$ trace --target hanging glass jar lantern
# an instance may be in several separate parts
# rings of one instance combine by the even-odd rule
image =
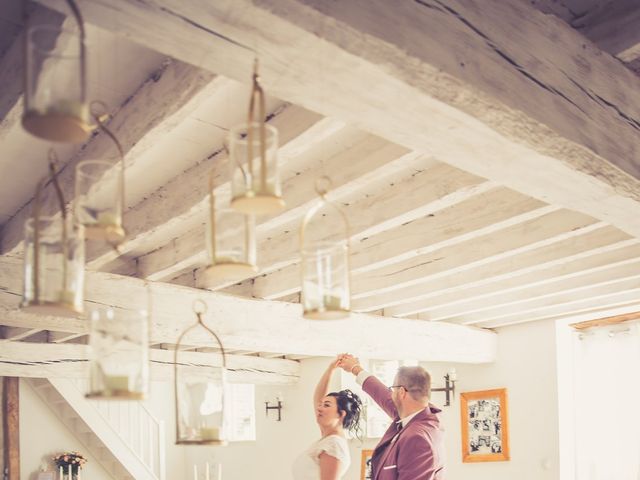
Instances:
[[[45,140],[57,142],[80,143],[86,140],[92,130],[87,102],[87,65],[84,22],[77,6],[73,0],[66,0],[78,25],[78,32],[69,31],[60,27],[47,25],[28,26],[26,38],[25,81],[25,107],[22,122],[24,128],[32,134]]]
[[[177,444],[208,445],[227,445],[225,427],[226,413],[224,400],[226,381],[226,357],[223,345],[216,333],[205,324],[202,317],[207,312],[207,305],[201,300],[197,300],[194,304],[194,312],[197,318],[197,322],[183,331],[177,341],[174,358],[176,421]],[[184,346],[202,345],[205,337],[211,339],[221,355],[222,365],[195,365],[187,361],[181,362],[180,358]]]
[[[210,262],[201,280],[202,287],[214,286],[221,281],[229,281],[242,280],[253,276],[258,270],[256,263],[256,249],[255,220],[254,216],[240,213],[230,208],[221,208],[217,207],[214,188],[214,172],[212,171],[209,180],[209,223],[207,231],[207,245]],[[224,237],[221,235],[220,224],[225,226]]]
[[[232,201],[230,206],[242,213],[259,215],[277,212],[286,207],[282,196],[278,166],[278,133],[276,128],[265,123],[266,113],[264,92],[260,84],[258,72],[258,63],[256,59],[254,70],[252,89],[247,123],[232,128],[229,134],[228,146],[231,171]]]
[[[308,211],[303,220],[300,233],[301,251],[301,272],[302,276],[301,299],[305,318],[317,320],[328,320],[346,318],[350,313],[349,233],[349,225],[345,214],[339,207],[327,200],[326,196],[330,182],[327,177],[323,177],[316,182],[316,189],[321,201]],[[341,224],[342,234],[337,240],[326,240],[326,222],[335,220]]]
[[[41,215],[41,199],[44,180],[39,183],[35,194],[33,215],[25,224],[24,280],[23,299],[21,306],[23,310],[52,315],[75,316],[83,312],[84,262],[85,258],[83,229],[72,224],[66,212],[65,200],[57,178],[55,163],[55,153],[50,151],[49,165],[50,177],[58,199],[60,210],[60,217],[46,217]]]
[[[124,152],[117,138],[106,126],[102,120],[108,116],[94,111],[92,115],[97,125],[114,143],[118,152],[118,156],[114,158],[96,159],[90,159],[79,162],[76,167],[75,184],[75,216],[78,223],[84,225],[86,238],[90,240],[103,240],[115,246],[122,242],[125,236],[125,231],[122,225],[124,202]],[[106,107],[100,102],[94,102],[91,106],[106,111]]]
[[[94,308],[90,313],[91,328],[89,344],[91,349],[90,364],[90,379],[89,392],[85,397],[95,399],[142,400],[146,398],[148,392],[149,372],[149,354],[148,347],[149,325],[148,313],[144,311],[127,311],[110,308]]]

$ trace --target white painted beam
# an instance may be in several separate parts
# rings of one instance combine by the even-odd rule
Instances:
[[[127,102],[119,108],[109,123],[109,127],[118,138],[124,150],[127,169],[131,169],[135,162],[161,138],[170,131],[196,107],[211,87],[214,75],[208,72],[177,61],[171,61],[165,65],[142,85]],[[66,196],[67,201],[71,201],[74,188],[75,167],[80,160],[112,155],[114,148],[113,141],[103,134],[97,134],[80,153],[68,162],[58,176],[59,183]],[[12,255],[21,254],[24,223],[31,214],[30,202],[8,221],[2,228],[2,253]],[[45,202],[55,195],[52,188],[47,188]],[[51,205],[56,205],[56,201],[51,201]]]
[[[79,378],[88,377],[88,360],[90,356],[89,346],[82,345],[17,342],[3,343],[0,352],[0,376],[36,377],[41,378]],[[251,356],[227,355],[228,380],[233,383],[249,383],[271,385],[288,385],[297,383],[300,375],[298,362],[289,360],[269,359]],[[174,352],[150,349],[150,378],[157,380],[171,381],[173,377]],[[206,368],[213,366],[222,366],[221,355],[193,352],[180,353],[179,363]]]
[[[220,0],[215,2],[160,0],[152,4],[128,0],[114,4],[100,0],[85,0],[81,5],[88,21],[131,37],[151,48],[237,79],[247,79],[255,52],[237,45],[256,46],[267,90],[280,98],[338,118],[414,150],[423,151],[460,168],[550,203],[592,215],[634,235],[640,235],[640,217],[634,214],[640,206],[639,167],[634,161],[640,148],[640,79],[609,55],[602,55],[600,50],[563,22],[550,22],[547,16],[519,0],[429,0],[388,2],[384,0]],[[61,4],[55,0],[42,0],[46,4]]]
[[[180,332],[196,320],[191,307],[196,299],[202,299],[209,305],[209,312],[204,319],[219,335],[226,348],[244,350],[315,356],[331,356],[343,351],[352,351],[364,356],[384,359],[406,357],[423,360],[477,363],[494,361],[497,338],[492,332],[443,323],[387,318],[363,314],[353,314],[347,321],[323,322],[302,319],[300,305],[269,301],[246,299],[169,284],[149,282],[134,278],[89,271],[86,275],[86,299],[88,308],[93,303],[131,310],[147,309],[150,294],[152,316],[151,343],[175,343]],[[0,259],[0,285],[6,294],[2,299],[9,300],[2,318],[13,316],[11,311],[18,304],[22,269],[21,262],[5,257]],[[43,328],[42,323],[51,324],[51,318],[27,317],[22,313],[20,326],[24,328]],[[198,346],[207,346],[212,342],[207,335],[201,335],[189,343]]]

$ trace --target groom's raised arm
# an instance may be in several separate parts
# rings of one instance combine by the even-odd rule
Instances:
[[[339,355],[339,366],[346,371],[355,375],[357,381],[362,387],[365,392],[392,418],[398,417],[397,410],[391,398],[391,394],[386,386],[381,381],[371,374],[363,369],[358,359],[349,354]]]

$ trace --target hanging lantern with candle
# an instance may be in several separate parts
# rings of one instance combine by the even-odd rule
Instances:
[[[226,356],[223,346],[217,334],[204,323],[203,316],[208,308],[202,300],[197,300],[194,304],[194,312],[198,321],[182,332],[177,341],[174,359],[175,402],[176,408],[176,444],[205,445],[226,445],[225,422],[225,385]],[[184,346],[207,345],[211,340],[221,356],[221,364],[202,365],[201,360],[197,364],[188,360],[189,352],[183,352]]]
[[[50,25],[31,25],[27,22],[25,73],[25,107],[21,125],[30,133],[45,140],[58,142],[81,143],[87,139],[92,130],[87,102],[87,59],[84,22],[77,6],[73,0],[66,0],[78,26],[77,32]]]
[[[25,226],[24,280],[23,300],[21,306],[23,310],[52,315],[75,316],[83,312],[84,262],[85,258],[83,228],[72,223],[69,215],[67,215],[65,200],[57,178],[55,152],[51,150],[49,156],[50,179],[55,190],[60,210],[60,216],[42,216],[42,192],[45,180],[40,181],[36,190],[32,218],[28,219]]]
[[[265,123],[266,113],[264,92],[260,84],[258,72],[258,63],[256,59],[254,70],[252,89],[247,123],[232,128],[229,134],[229,155],[231,170],[232,199],[231,204],[232,208],[244,213],[257,215],[273,213],[281,210],[286,206],[282,196],[278,165],[278,133],[276,128]]]
[[[77,223],[84,225],[86,238],[90,240],[103,240],[114,246],[119,244],[125,238],[125,232],[122,225],[124,202],[124,153],[122,147],[117,138],[106,126],[103,121],[108,115],[93,110],[92,115],[97,125],[114,143],[118,153],[116,157],[84,160],[77,164],[75,179],[75,215]],[[106,110],[105,106],[100,102],[92,102],[92,108]]]
[[[149,352],[148,347],[149,323],[147,311],[125,311],[107,307],[92,309],[89,315],[91,325],[89,345],[91,350],[90,361],[90,386],[86,397],[94,399],[139,400],[145,399],[148,393],[149,371]]]
[[[349,231],[349,224],[346,216],[341,209],[326,198],[331,181],[327,177],[323,177],[316,182],[316,191],[320,197],[320,201],[308,211],[303,220],[300,231],[302,284],[301,289],[301,301],[305,318],[317,320],[345,319],[350,313]],[[328,222],[334,222],[339,225],[334,238],[327,239]]]
[[[230,208],[219,207],[216,198],[214,180],[214,171],[212,170],[209,179],[209,223],[207,231],[207,245],[210,263],[204,272],[201,282],[202,287],[214,286],[223,281],[239,281],[250,277],[257,273],[256,258],[255,220],[253,215],[246,215]],[[220,225],[224,225],[224,232],[221,231]]]

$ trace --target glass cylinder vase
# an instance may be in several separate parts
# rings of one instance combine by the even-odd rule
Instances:
[[[282,195],[278,163],[278,133],[276,127],[258,122],[247,124],[242,124],[231,129],[228,140],[229,160],[231,171],[232,196],[231,207],[243,213],[258,215],[272,213],[282,210],[285,206]]]
[[[149,319],[146,311],[127,311],[108,308],[101,308],[90,311],[91,328],[90,339],[90,384],[87,398],[126,400],[141,400],[146,398],[148,392],[149,374]]]
[[[122,161],[118,158],[101,160],[87,160],[79,162],[76,167],[75,186],[75,216],[78,223],[84,225],[86,238],[90,240],[104,240],[112,244],[118,244],[125,238],[125,232],[122,225],[123,210],[124,180]]]
[[[49,141],[59,142],[80,143],[87,139],[91,130],[89,108],[86,102],[86,65],[84,40],[82,33],[47,25],[29,27],[27,35],[25,81],[25,111],[22,121],[24,128],[33,135]]]
[[[22,309],[43,314],[65,316],[78,316],[83,310],[84,266],[85,254],[83,229],[74,227],[70,218],[64,219],[53,217],[39,217],[37,222],[34,217],[27,221],[25,227],[24,282]]]

